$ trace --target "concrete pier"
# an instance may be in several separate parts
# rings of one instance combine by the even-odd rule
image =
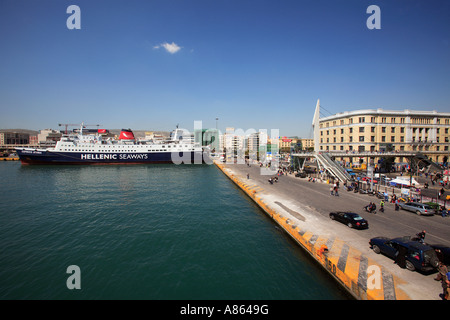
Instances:
[[[268,182],[269,176],[260,174],[259,165],[227,164],[215,161],[216,166],[254,201],[279,226],[307,252],[351,294],[358,300],[440,300],[441,283],[433,279],[437,274],[423,274],[399,268],[390,258],[373,252],[367,243],[372,236],[404,236],[414,231],[414,227],[397,227],[387,228],[386,233],[382,234],[383,226],[390,219],[397,219],[404,216],[408,219],[416,218],[406,212],[391,212],[387,214],[378,214],[371,229],[371,217],[366,217],[369,222],[369,230],[355,230],[328,218],[328,213],[334,210],[338,211],[348,210],[356,212],[366,218],[361,211],[364,202],[374,201],[374,197],[341,191],[339,197],[330,196],[329,190],[330,186],[325,183],[313,183],[301,178],[296,178],[292,175],[279,176],[279,182],[272,184]],[[437,222],[450,223],[450,219],[435,216],[426,218],[444,219]],[[434,237],[440,239],[439,231],[436,231]],[[361,200],[356,198],[366,197]]]

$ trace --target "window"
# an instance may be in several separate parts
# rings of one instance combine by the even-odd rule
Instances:
[[[382,142],[385,142],[386,141],[386,137],[384,136],[382,136],[381,139]]]
[[[365,121],[365,117],[359,117],[359,123],[364,123]]]
[[[375,142],[375,136],[371,136],[371,142]]]
[[[349,133],[353,133],[353,128],[349,128]]]
[[[371,132],[374,133],[375,131],[375,127],[371,127]]]
[[[400,129],[400,133],[404,133],[404,127],[401,127]]]
[[[359,127],[359,132],[364,132],[365,128],[363,127]]]
[[[386,133],[386,127],[382,127],[382,133]]]
[[[359,136],[359,142],[364,142],[364,136]]]
[[[395,136],[391,136],[391,142],[395,142]]]
[[[391,133],[395,133],[395,127],[391,127]]]

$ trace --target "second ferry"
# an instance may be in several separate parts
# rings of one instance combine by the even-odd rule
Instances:
[[[95,134],[87,134],[83,133],[83,124],[79,130],[74,130],[73,134],[65,135],[57,142],[55,147],[46,149],[38,148],[15,148],[22,164],[63,164],[67,165],[76,164],[87,164],[91,165],[108,164],[135,164],[158,163],[189,164],[198,164],[205,163],[206,154],[201,145],[192,141],[192,139],[184,134],[184,130],[176,128],[171,134],[169,138],[160,140],[156,139],[137,141],[131,129],[122,129],[118,139],[106,137],[107,130],[103,129],[96,130]]]

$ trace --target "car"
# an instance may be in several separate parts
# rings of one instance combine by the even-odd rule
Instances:
[[[356,213],[350,212],[343,212],[339,211],[337,212],[330,212],[329,217],[333,220],[335,220],[341,222],[345,224],[349,227],[352,228],[363,229],[367,229],[369,226],[368,221],[366,220]]]
[[[307,176],[306,172],[299,172],[295,174],[295,177],[306,178]]]
[[[418,271],[427,272],[434,271],[438,266],[439,260],[435,251],[432,247],[413,240],[408,236],[390,239],[386,237],[376,237],[370,239],[369,244],[373,251],[378,254],[381,253],[394,260],[399,249],[402,245],[406,250],[406,268],[411,271],[420,270]]]
[[[406,202],[404,203],[400,202],[399,205],[401,209],[409,211],[414,212],[419,215],[434,215],[436,210],[432,209],[429,205],[423,203],[415,202]]]
[[[430,244],[429,246],[433,248],[435,251],[440,261],[446,265],[450,265],[450,248],[447,246],[440,244]]]

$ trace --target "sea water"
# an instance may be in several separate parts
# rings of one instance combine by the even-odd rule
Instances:
[[[293,241],[214,165],[128,165],[106,166],[23,166],[18,162],[1,162],[0,167],[1,190],[0,195],[0,299],[89,299],[238,300],[243,299],[264,300],[348,299],[347,294]],[[76,266],[80,272],[72,272],[69,266]],[[75,282],[80,288],[70,289]]]

